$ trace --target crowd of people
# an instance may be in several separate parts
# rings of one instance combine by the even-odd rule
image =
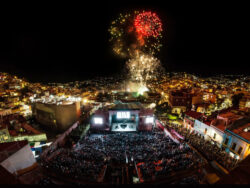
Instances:
[[[176,172],[192,168],[199,168],[202,163],[202,159],[191,150],[188,145],[182,143],[180,144],[175,142],[169,137],[165,135],[163,131],[155,131],[151,132],[120,133],[100,134],[96,134],[86,135],[70,148],[69,147],[61,148],[57,155],[49,160],[43,161],[43,166],[55,172],[59,171],[68,176],[78,179],[85,179],[97,182],[99,178],[105,175],[103,169],[109,165],[115,165],[119,166],[129,164],[135,164],[139,170],[141,178],[146,181],[150,181],[155,178],[169,176],[173,174],[172,172]]]
[[[175,129],[178,132],[185,137],[185,141],[186,141],[189,143],[201,153],[210,161],[215,161],[222,165],[224,167],[229,170],[233,169],[237,163],[237,160],[233,158],[215,143],[214,143],[209,140],[207,140],[202,136],[197,133],[193,132],[191,132],[187,129],[173,124],[169,124],[170,127]]]

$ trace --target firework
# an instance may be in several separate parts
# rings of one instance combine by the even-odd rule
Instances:
[[[117,19],[113,21],[109,30],[110,36],[111,34],[110,41],[113,46],[113,51],[118,55],[125,58],[129,58],[126,64],[129,71],[129,83],[134,83],[129,85],[130,91],[136,91],[137,93],[142,95],[146,91],[148,91],[147,85],[148,81],[155,79],[162,73],[162,68],[159,60],[153,56],[160,51],[161,46],[162,30],[162,24],[160,19],[156,14],[149,11],[136,11],[129,14],[121,14]]]
[[[161,71],[159,70],[162,68],[159,60],[151,55],[148,54],[138,53],[137,54],[135,57],[128,60],[127,63],[128,71],[129,69],[130,80],[139,83],[141,83],[141,85],[146,85],[148,81],[155,79]]]
[[[148,37],[151,36],[155,37],[155,38],[159,36],[162,31],[162,24],[160,20],[156,14],[149,11],[148,12],[144,12],[137,15],[134,21],[134,25],[136,29],[136,32],[140,35]]]
[[[143,95],[145,94],[143,93],[149,91],[149,89],[144,85],[140,83],[129,81],[127,81],[126,87],[126,91],[128,92],[132,92],[136,93],[136,96]]]
[[[112,21],[111,26],[109,29],[110,36],[111,34],[110,41],[113,46],[113,50],[116,54],[120,56],[129,58],[134,56],[138,51],[146,53],[149,53],[153,55],[160,51],[162,45],[160,40],[161,40],[162,25],[160,20],[155,13],[147,12],[140,12],[136,11],[129,14],[121,14],[116,20]]]

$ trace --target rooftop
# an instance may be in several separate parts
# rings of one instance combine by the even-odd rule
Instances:
[[[138,110],[143,108],[143,106],[139,103],[119,103],[109,108],[111,110]]]
[[[250,119],[249,117],[247,118],[243,118],[236,121],[227,128],[229,130],[243,138],[249,141],[250,141],[250,128],[249,130],[250,124]]]
[[[226,113],[219,114],[220,117],[225,118],[234,118],[232,117],[238,116],[234,113],[230,112],[226,112]]]
[[[4,160],[9,157],[8,156],[16,152],[29,143],[28,142],[28,141],[27,140],[23,140],[23,141],[10,142],[4,143],[0,143],[0,162],[4,161]]]
[[[211,125],[224,132],[224,131],[226,128],[225,122],[223,120],[219,119],[214,119],[213,121],[212,119]]]
[[[232,124],[236,121],[244,117],[235,113],[233,113],[232,108],[229,112],[229,110],[224,111],[218,115],[216,119],[212,120],[211,124],[218,129],[219,129],[224,132],[226,128]]]
[[[205,122],[205,124],[210,126],[212,121],[206,120],[208,121],[203,121],[204,124]]]
[[[35,99],[31,97],[32,98],[30,98],[32,102],[38,102],[48,104],[66,105],[67,105],[75,103],[73,102],[81,101],[81,97],[77,97],[69,96],[70,97],[62,96],[51,95],[49,96],[43,96],[40,98]]]
[[[10,135],[10,136],[27,135],[33,135],[42,134],[41,132],[35,129],[26,123],[21,123],[19,121],[17,125],[18,127],[23,129],[23,131],[21,132],[17,129],[13,128],[15,129],[11,129],[10,126],[11,125],[5,124],[1,124],[0,127],[0,131],[1,129],[5,129],[7,128]]]
[[[200,118],[203,114],[199,112],[193,111],[188,111],[184,113],[186,114],[186,115],[195,119],[196,119]]]

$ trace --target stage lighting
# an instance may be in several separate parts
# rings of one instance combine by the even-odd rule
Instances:
[[[129,119],[130,117],[130,112],[128,111],[129,112],[123,111],[125,112],[117,112],[117,119]]]
[[[150,124],[154,122],[154,117],[146,117],[145,122],[146,124]]]
[[[94,124],[103,124],[103,118],[99,117],[95,117],[94,120]]]

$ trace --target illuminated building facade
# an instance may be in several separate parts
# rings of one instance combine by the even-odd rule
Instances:
[[[192,111],[187,111],[189,112],[185,112],[183,124],[185,128],[192,130],[193,130],[194,126],[194,124],[195,120],[200,118],[202,115],[203,114],[198,112]]]
[[[250,119],[249,117],[247,118],[242,118],[236,121],[229,126],[225,131],[225,133],[223,137],[223,147],[227,153],[228,153],[233,157],[237,159],[242,160],[246,158],[250,153]]]
[[[194,131],[209,141],[212,141],[228,153],[233,157],[239,160],[245,159],[250,153],[250,118],[244,115],[239,115],[240,112],[231,110],[231,111],[224,112],[220,114],[215,118],[205,116],[201,113],[193,111],[186,112],[185,115],[183,124],[185,128],[190,129],[188,130]]]

